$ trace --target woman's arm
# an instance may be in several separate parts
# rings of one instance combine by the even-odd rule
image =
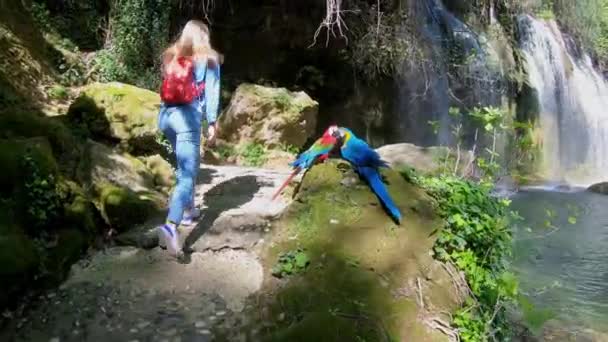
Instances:
[[[211,125],[215,123],[217,118],[219,109],[220,89],[220,66],[218,62],[212,61],[207,62],[207,71],[205,75],[205,103],[206,107],[205,109],[207,122]]]

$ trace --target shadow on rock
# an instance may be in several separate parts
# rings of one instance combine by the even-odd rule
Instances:
[[[228,210],[237,208],[246,203],[252,200],[262,185],[256,176],[250,175],[246,176],[236,177],[221,183],[212,188],[204,194],[207,207],[203,210],[204,215],[199,223],[192,231],[187,238],[184,244],[184,251],[188,253],[192,253],[192,245],[197,241],[210,229],[217,218],[224,212]],[[204,177],[199,176],[199,181],[204,182]]]
[[[211,168],[207,168],[201,167],[198,174],[197,179],[197,185],[201,185],[208,184],[212,182],[213,178],[215,178],[217,174],[217,170]]]

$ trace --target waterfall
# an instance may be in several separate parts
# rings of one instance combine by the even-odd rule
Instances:
[[[453,120],[448,113],[450,107],[469,108],[473,106],[500,105],[503,88],[501,71],[490,66],[486,44],[482,43],[483,39],[445,7],[441,0],[409,0],[411,17],[415,18],[417,34],[421,38],[417,42],[425,57],[417,59],[417,64],[411,65],[409,60],[405,62],[397,79],[397,93],[396,109],[399,125],[398,131],[399,138],[420,145],[454,145],[454,137],[452,131]],[[439,132],[434,133],[429,121],[436,121],[439,125]],[[472,140],[474,130],[466,130],[465,139]],[[454,59],[463,61],[455,63]]]
[[[528,73],[530,86],[536,90],[540,112],[538,117],[542,140],[543,161],[542,166],[546,178],[551,181],[565,182],[578,185],[586,185],[596,182],[608,180],[608,84],[604,78],[594,67],[590,57],[576,48],[561,32],[554,21],[541,21],[528,16],[521,16],[519,20],[520,42]]]

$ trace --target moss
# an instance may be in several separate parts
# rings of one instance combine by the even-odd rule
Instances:
[[[0,112],[0,125],[3,129],[0,133],[0,138],[15,139],[23,138],[44,137],[48,140],[52,149],[53,156],[58,160],[61,171],[68,176],[72,176],[81,154],[81,142],[63,122],[62,124],[61,117],[49,117],[30,111],[22,109],[13,109],[9,111]]]
[[[219,133],[221,138],[233,144],[241,146],[252,142],[262,144],[269,148],[276,148],[282,145],[292,145],[300,148],[306,141],[315,129],[319,104],[303,92],[291,92],[284,88],[274,88],[244,83],[240,85],[236,90],[228,107],[219,119],[220,127]],[[242,127],[249,127],[244,131]]]
[[[32,139],[10,140],[0,140],[0,163],[3,167],[3,175],[0,179],[0,193],[11,194],[17,190],[22,190],[25,180],[26,173],[23,164],[23,157],[29,156],[37,166],[41,176],[56,175],[58,168],[48,141],[44,138],[36,138]]]
[[[102,214],[110,226],[118,230],[124,231],[131,228],[135,225],[145,222],[149,217],[159,211],[159,199],[156,194],[143,192],[137,193],[128,189],[109,184],[98,184],[99,198],[99,203]]]
[[[264,319],[273,323],[265,332],[268,341],[344,341],[421,340],[446,340],[442,335],[428,331],[417,319],[419,312],[415,297],[395,295],[414,278],[432,278],[427,270],[434,262],[429,254],[435,239],[433,233],[441,224],[433,213],[431,200],[422,190],[407,182],[396,172],[389,170],[383,171],[391,195],[404,216],[403,226],[396,226],[383,210],[377,199],[365,184],[358,182],[350,186],[342,185],[342,180],[356,177],[348,164],[329,162],[314,167],[305,175],[294,202],[285,217],[277,224],[278,230],[264,258],[269,270],[281,252],[302,247],[310,257],[312,263],[303,274],[295,276],[281,287],[275,288],[267,295],[268,315]],[[427,293],[434,294],[427,304],[450,311],[455,306],[456,299],[447,295],[450,291],[436,291],[429,280]],[[274,281],[269,274],[266,286],[272,287]]]
[[[37,267],[38,258],[35,247],[31,240],[27,237],[19,227],[5,218],[0,223],[0,278],[7,279],[4,277],[22,277],[31,273]],[[1,283],[6,284],[3,280]]]
[[[37,251],[32,241],[24,234],[22,229],[13,222],[12,218],[10,205],[6,202],[0,202],[0,307],[3,307],[13,300],[12,296],[24,287],[28,285],[37,270],[39,259]]]
[[[99,227],[103,225],[103,223],[100,219],[98,211],[91,201],[89,197],[82,187],[74,182],[64,180],[62,186],[69,195],[69,197],[64,204],[64,220],[67,225],[77,227],[86,234],[90,236],[99,230]]]
[[[146,158],[145,161],[146,166],[150,171],[154,178],[154,184],[156,188],[162,190],[160,191],[168,192],[175,183],[174,171],[170,164],[159,155],[154,155]]]
[[[157,93],[129,85],[115,82],[113,83],[95,83],[88,85],[70,107],[68,111],[68,116],[71,121],[85,127],[90,132],[92,137],[99,139],[107,139],[120,141],[129,151],[153,151],[160,150],[155,138],[157,130],[156,121],[160,105],[160,99]]]

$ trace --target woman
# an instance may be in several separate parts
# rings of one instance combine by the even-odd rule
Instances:
[[[169,211],[165,224],[158,228],[160,247],[166,246],[172,255],[177,256],[181,254],[181,247],[177,229],[178,225],[193,225],[200,216],[200,210],[194,207],[194,189],[199,168],[200,158],[200,142],[203,111],[208,124],[207,138],[209,143],[213,142],[217,133],[216,122],[218,111],[220,91],[220,55],[211,47],[208,27],[199,20],[191,20],[185,25],[178,40],[163,53],[162,60],[163,87],[177,69],[183,70],[183,60],[189,61],[191,66],[190,72],[197,89],[204,89],[187,103],[175,104],[161,103],[158,126],[171,144],[177,160],[176,178],[177,182],[169,203]],[[161,96],[165,88],[161,88]]]

